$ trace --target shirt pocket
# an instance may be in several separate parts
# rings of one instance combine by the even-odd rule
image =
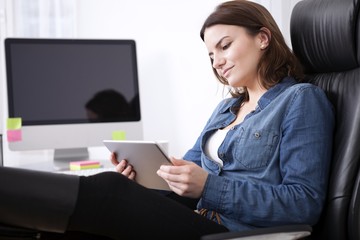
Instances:
[[[237,146],[233,149],[235,149],[235,161],[241,164],[244,168],[248,169],[252,169],[266,167],[269,163],[270,160],[274,157],[275,153],[276,146],[279,138],[279,132],[275,131],[271,131],[267,129],[256,129],[252,128],[246,129],[242,128],[238,139]]]

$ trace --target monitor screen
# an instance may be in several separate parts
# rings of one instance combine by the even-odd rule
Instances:
[[[113,131],[122,131],[127,139],[142,139],[142,129],[137,64],[135,40],[67,39],[47,39],[9,38],[5,40],[8,99],[8,108],[9,118],[22,118],[22,140],[10,142],[8,147],[12,150],[61,149],[70,149],[85,148],[93,146],[101,146],[104,139],[111,139]]]

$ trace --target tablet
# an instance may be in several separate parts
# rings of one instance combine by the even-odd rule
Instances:
[[[103,142],[110,152],[116,152],[118,160],[125,159],[133,166],[136,172],[136,176],[135,180],[140,184],[148,188],[154,189],[165,190],[171,190],[165,180],[160,177],[156,173],[160,166],[164,164],[171,164],[171,162],[164,150],[162,149],[161,145],[154,141],[146,141],[112,140],[104,140]]]

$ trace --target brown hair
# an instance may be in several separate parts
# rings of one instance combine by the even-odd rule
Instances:
[[[266,8],[257,3],[245,0],[234,0],[232,1],[225,2],[217,6],[213,13],[211,13],[205,21],[200,32],[201,39],[204,41],[204,33],[207,28],[217,24],[234,25],[244,27],[250,35],[255,36],[261,32],[268,33],[262,29],[267,28],[271,34],[269,37],[269,44],[259,62],[258,69],[260,76],[262,86],[268,89],[278,83],[286,76],[291,76],[298,80],[299,80],[303,77],[303,73],[301,65],[298,60],[287,45],[281,32],[272,16]],[[220,76],[213,67],[213,71],[218,80],[225,85],[229,85],[226,79]],[[229,91],[233,97],[237,97],[244,93],[247,99],[247,93],[246,89],[243,93],[233,89]]]

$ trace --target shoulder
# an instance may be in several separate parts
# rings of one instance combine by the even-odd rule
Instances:
[[[299,83],[290,87],[285,91],[288,96],[290,110],[299,111],[299,109],[307,109],[308,114],[316,114],[316,112],[320,112],[327,113],[328,117],[334,114],[334,108],[326,94],[324,90],[318,86],[310,83]]]
[[[321,88],[316,85],[315,85],[311,83],[297,83],[293,85],[289,88],[291,89],[295,89],[294,90],[298,89],[302,90],[300,89],[313,89],[322,90]]]
[[[283,79],[280,83],[271,88],[263,95],[259,101],[259,106],[264,109],[268,104],[273,103],[277,105],[285,105],[289,107],[294,103],[304,104],[309,103],[317,99],[321,99],[319,100],[327,103],[328,99],[325,93],[321,88],[316,85],[309,83],[302,83],[296,82],[292,77],[288,77]]]
[[[284,93],[291,96],[295,98],[308,98],[313,99],[313,98],[317,99],[318,98],[328,101],[326,94],[323,89],[322,90],[319,86],[309,83],[298,83],[291,86],[284,91]]]
[[[299,83],[289,82],[291,83],[284,82],[279,88],[278,95],[274,96],[273,103],[279,106],[283,106],[286,110],[286,112],[303,111],[301,110],[307,109],[306,113],[307,112],[310,114],[317,111],[326,111],[330,113],[333,111],[333,107],[331,103],[324,90],[318,86],[314,84],[310,83]]]

